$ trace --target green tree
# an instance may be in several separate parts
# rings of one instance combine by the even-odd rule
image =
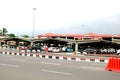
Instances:
[[[9,33],[11,34],[8,34],[9,37],[16,37],[14,33]]]
[[[26,38],[30,38],[29,37],[28,35],[22,35],[22,37]]]
[[[4,29],[0,30],[0,35],[3,36],[7,36],[8,31],[7,30],[6,28],[2,28]]]

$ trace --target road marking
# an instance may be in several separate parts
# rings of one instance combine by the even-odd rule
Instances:
[[[1,55],[4,57],[12,58],[14,56],[8,55]]]
[[[44,62],[40,62],[43,64],[54,65],[62,65],[60,63],[56,63]]]
[[[18,61],[25,62],[25,60],[19,59],[10,59],[14,61]]]
[[[104,71],[104,69],[99,67],[95,67],[85,66],[80,66],[81,69],[85,69],[85,70],[87,69],[91,70]]]
[[[0,63],[1,66],[5,66],[12,67],[16,67],[14,68],[20,67],[20,66],[7,64]]]
[[[41,71],[46,72],[59,74],[66,75],[73,75],[70,73],[63,72],[55,71],[51,70],[41,69]]]

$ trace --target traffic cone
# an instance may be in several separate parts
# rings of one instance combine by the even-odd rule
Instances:
[[[120,72],[120,58],[110,58],[106,68],[107,71],[111,71]]]
[[[112,58],[110,58],[107,65],[106,70],[111,71],[112,71],[113,66],[112,62],[113,64],[114,59]]]
[[[115,67],[115,71],[120,72],[120,58],[117,58],[116,64]]]

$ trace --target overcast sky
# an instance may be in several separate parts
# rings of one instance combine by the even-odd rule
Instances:
[[[33,33],[33,8],[34,8],[38,9],[35,11],[35,28],[34,26],[35,31],[35,35],[43,33],[51,32],[54,33],[87,33],[91,32],[96,33],[115,33],[119,34],[120,30],[120,0],[0,0],[0,29],[4,28],[3,27],[7,28],[8,32],[10,33],[14,33],[18,35],[24,35],[22,34],[32,35]]]

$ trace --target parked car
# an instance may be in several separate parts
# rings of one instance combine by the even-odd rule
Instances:
[[[84,49],[82,53],[85,54],[87,54],[92,53],[90,54],[95,54],[99,52],[96,48],[86,48],[85,51]]]
[[[82,54],[83,52],[83,50],[87,49],[85,47],[81,47],[79,48],[78,49],[78,53]]]
[[[105,54],[108,53],[107,49],[106,48],[102,48],[100,49],[101,53]]]
[[[100,49],[101,51],[101,53],[109,54],[110,53],[116,53],[116,50],[113,48],[104,48]]]
[[[37,50],[41,50],[41,46],[35,45],[31,45],[33,46],[28,45],[27,48],[28,49],[32,52],[32,50],[35,50],[37,53]]]
[[[113,48],[109,48],[107,49],[108,53],[115,53],[117,51]]]
[[[19,50],[25,50],[26,49],[25,46],[19,46]]]
[[[48,52],[53,52],[53,49],[56,47],[48,47]]]
[[[54,47],[52,50],[52,52],[56,53],[61,52],[61,48],[59,47]]]
[[[68,47],[66,48],[66,52],[73,52],[73,49]]]
[[[117,50],[117,55],[120,55],[120,49]]]
[[[65,46],[63,47],[62,48],[62,52],[66,52],[67,47]]]
[[[40,50],[43,51],[45,51],[47,46],[40,46]]]
[[[53,53],[61,52],[61,48],[59,47],[48,47],[48,52],[55,52]]]

